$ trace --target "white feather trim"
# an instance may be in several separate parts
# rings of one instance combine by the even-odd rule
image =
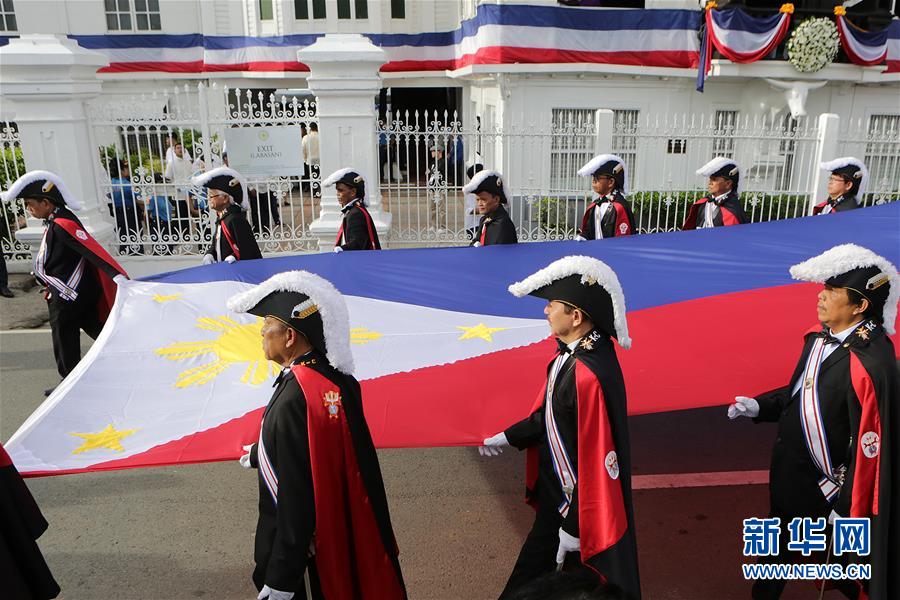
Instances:
[[[323,324],[327,358],[330,364],[343,373],[353,375],[354,363],[350,345],[349,314],[346,303],[342,295],[331,282],[315,274],[305,271],[297,270],[279,273],[251,289],[233,296],[227,301],[228,310],[240,313],[246,312],[271,293],[278,291],[298,292],[306,295],[318,306]]]
[[[500,172],[493,170],[482,170],[475,174],[469,182],[462,189],[463,193],[474,193],[478,186],[490,176],[497,176],[501,182],[501,189],[502,187],[503,178]]]
[[[83,209],[83,204],[71,194],[62,179],[54,173],[42,170],[35,170],[26,173],[17,179],[2,196],[2,201],[10,201],[15,199],[25,187],[37,180],[46,180],[51,182],[56,186],[69,209],[75,211],[79,211]]]
[[[896,333],[894,329],[900,297],[900,277],[894,265],[885,258],[866,248],[853,244],[843,244],[834,247],[817,256],[811,258],[790,268],[790,275],[797,280],[822,283],[828,279],[854,269],[869,267],[877,267],[884,273],[888,274],[890,287],[888,297],[883,312],[883,321],[885,329],[890,335]]]
[[[865,190],[869,175],[868,169],[862,161],[852,156],[848,156],[835,159],[831,161],[820,163],[821,169],[829,172],[851,165],[855,166],[862,172],[858,189],[857,196],[861,198]]]
[[[322,182],[322,186],[326,187],[329,186],[334,185],[345,175],[349,173],[357,173],[362,179],[363,183],[365,183],[365,178],[363,174],[357,170],[353,168],[343,168],[334,172],[330,175]]]
[[[596,280],[609,294],[612,300],[614,321],[617,341],[622,348],[629,349],[632,343],[628,331],[624,293],[616,274],[608,265],[595,258],[584,256],[568,256],[555,261],[546,267],[536,272],[525,279],[509,286],[508,291],[517,297],[522,297],[557,280],[576,274],[590,277]]]
[[[732,159],[725,157],[715,157],[702,167],[696,171],[696,174],[701,176],[708,177],[723,167],[730,164],[734,165],[738,170],[739,179],[738,184],[734,190],[736,194],[740,194],[743,183],[743,179],[740,166],[737,162]]]
[[[224,175],[229,176],[237,180],[242,189],[242,198],[241,207],[246,211],[250,211],[249,192],[249,185],[242,175],[230,167],[225,166],[221,166],[202,173],[192,178],[192,184],[198,187],[203,187],[214,178]]]
[[[623,159],[617,155],[611,154],[602,154],[594,157],[577,171],[577,176],[590,177],[601,165],[613,160],[618,162],[622,167],[623,189],[619,190],[623,195],[627,195],[627,168]]]

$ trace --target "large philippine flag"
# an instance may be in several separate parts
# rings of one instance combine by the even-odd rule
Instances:
[[[511,297],[506,287],[563,256],[577,254],[598,257],[616,270],[625,291],[632,350],[618,350],[626,381],[631,415],[726,404],[737,394],[752,395],[787,383],[802,345],[802,334],[815,324],[817,284],[793,282],[787,268],[840,243],[858,243],[900,265],[900,202],[843,213],[724,228],[581,242],[540,243],[480,248],[422,249],[295,256],[194,268],[123,284],[106,327],[77,368],[10,439],[6,447],[21,473],[36,475],[222,460],[240,456],[241,446],[255,440],[278,367],[263,358],[259,318],[227,311],[226,298],[279,272],[304,268],[331,280],[346,297],[350,309],[352,346],[370,428],[379,447],[473,445],[526,415],[542,383],[544,370],[555,349],[539,299]]]

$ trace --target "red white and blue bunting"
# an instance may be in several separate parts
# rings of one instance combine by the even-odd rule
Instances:
[[[866,31],[856,26],[847,18],[845,9],[839,6],[835,8],[835,17],[842,46],[850,61],[857,65],[864,66],[876,66],[887,60],[887,72],[900,72],[900,20],[893,20],[888,27],[880,31]]]
[[[749,63],[757,61],[769,55],[784,39],[789,31],[791,18],[794,8],[793,4],[783,4],[778,14],[769,17],[759,18],[752,17],[739,8],[720,11],[716,9],[716,2],[710,2],[707,6],[705,20],[706,27],[701,44],[700,61],[697,84],[697,90],[702,92],[706,75],[710,68],[713,48],[719,51],[722,56],[736,63]]]

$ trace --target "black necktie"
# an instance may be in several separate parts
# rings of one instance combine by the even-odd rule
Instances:
[[[567,344],[558,338],[556,338],[559,354],[567,354],[571,353],[571,351]]]

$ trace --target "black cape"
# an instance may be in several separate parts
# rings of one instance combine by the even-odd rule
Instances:
[[[814,206],[813,211],[813,215],[821,214],[824,209],[829,205],[832,205],[832,210],[829,214],[851,210],[858,208],[858,202],[855,195],[849,195],[845,196],[842,196],[833,202],[830,198]]]
[[[342,223],[336,246],[337,244],[345,251],[381,249],[379,237],[370,214],[364,204],[358,202],[342,209]]]
[[[741,205],[738,195],[733,191],[718,203],[719,210],[713,220],[714,227],[742,224],[747,224],[749,220]],[[682,228],[684,230],[698,229],[703,227],[705,220],[705,204],[714,200],[711,196],[706,196],[693,204],[690,209]]]
[[[482,216],[469,246],[473,246],[476,242],[480,242],[483,246],[503,244],[514,244],[518,242],[515,226],[510,218],[508,213],[501,203],[492,213]]]
[[[251,226],[247,220],[242,207],[236,204],[230,204],[220,217],[216,219],[212,243],[206,253],[223,262],[229,256],[234,255],[237,260],[246,260],[263,258]],[[222,229],[223,227],[227,229],[231,239],[231,244],[228,237]],[[232,247],[232,242],[237,249],[237,255]]]
[[[632,235],[637,233],[633,211],[629,201],[616,189],[612,195],[613,209],[617,203],[623,210],[628,228],[626,232],[620,230],[621,225],[617,210],[608,210],[603,217],[601,224],[603,239],[624,235]],[[587,240],[597,239],[594,223],[594,213],[598,207],[590,204],[582,219],[582,225],[579,234]]]
[[[48,524],[22,478],[0,444],[0,594],[3,598],[16,599],[46,599],[58,597],[60,589],[46,563],[36,542],[47,528]]]
[[[871,516],[871,554],[864,558],[872,565],[872,578],[864,584],[872,600],[900,599],[900,495],[897,488],[900,483],[900,379],[894,346],[881,325],[867,320],[822,362],[818,378],[819,398],[832,464],[847,466],[844,483],[836,500],[829,505],[818,488],[817,482],[821,475],[809,456],[800,419],[799,394],[790,395],[795,383],[801,377],[816,336],[817,327],[807,333],[802,353],[788,385],[757,396],[761,412],[754,422],[779,422],[779,433],[773,453],[770,474],[770,492],[773,511],[789,518],[807,516],[817,518],[827,516],[833,510],[842,516]],[[877,408],[881,429],[877,488],[873,480],[856,482],[857,462],[873,460],[860,455],[862,438],[870,429],[863,419],[863,404],[868,400]],[[873,497],[876,488],[878,513],[874,515],[858,501],[868,491]],[[861,381],[866,378],[871,382],[875,398],[860,398],[858,390],[866,387]]]
[[[256,533],[254,582],[259,590],[266,584],[277,590],[298,592],[303,586],[303,575],[309,561],[308,550],[316,528],[315,505],[310,457],[306,399],[294,374],[289,370],[282,373],[276,381],[275,390],[263,416],[262,437],[269,458],[277,474],[279,503],[275,504],[260,470],[259,475],[259,514]],[[296,362],[315,370],[340,388],[342,408],[345,413],[358,464],[380,533],[380,542],[392,557],[393,566],[401,583],[402,579],[383,481],[377,456],[363,412],[360,385],[355,379],[334,369],[320,353],[313,351]],[[251,448],[251,466],[258,468],[258,442]]]

